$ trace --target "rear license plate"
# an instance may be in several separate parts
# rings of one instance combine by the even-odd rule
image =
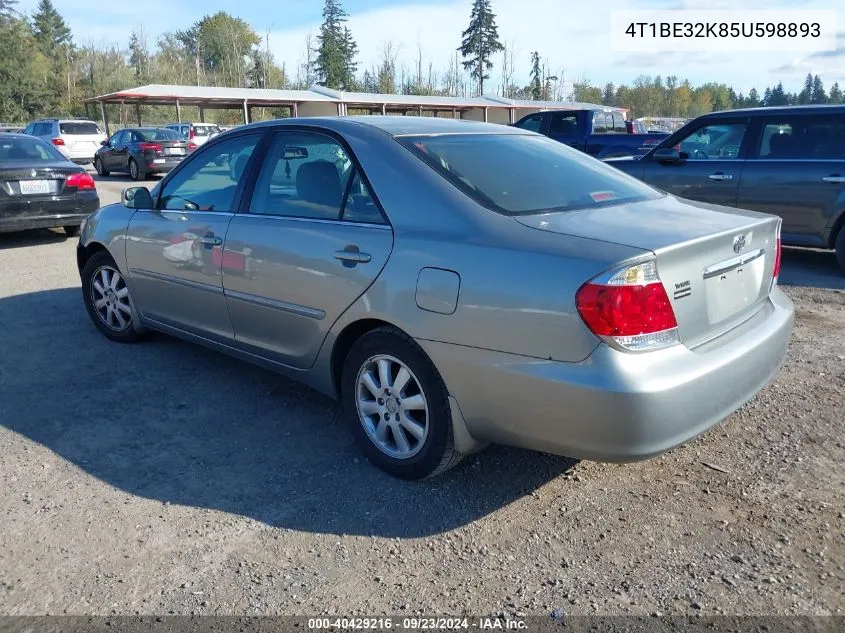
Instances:
[[[757,302],[760,296],[765,266],[765,258],[762,254],[752,260],[729,270],[721,272],[715,271],[704,279],[707,302],[708,321],[712,324],[718,323],[735,315]]]
[[[184,155],[185,150],[182,148],[165,148],[165,152],[167,155],[171,155],[175,156]]]
[[[52,192],[51,186],[49,180],[27,180],[25,181],[19,181],[20,191],[22,195],[44,194],[48,194]]]
[[[165,159],[154,159],[153,162],[155,164],[160,164],[165,162]]]

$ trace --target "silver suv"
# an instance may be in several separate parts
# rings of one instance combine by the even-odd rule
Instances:
[[[198,146],[202,145],[208,140],[221,132],[220,128],[215,124],[198,122],[184,122],[180,123],[175,123],[167,124],[165,127],[176,131],[186,139],[192,141]]]
[[[24,133],[34,136],[54,145],[60,152],[70,160],[79,164],[92,163],[95,154],[107,137],[96,122],[82,119],[43,119],[32,122],[25,128]]]

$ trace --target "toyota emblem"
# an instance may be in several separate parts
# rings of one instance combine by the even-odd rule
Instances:
[[[745,248],[746,244],[746,235],[742,234],[744,235],[739,235],[734,237],[733,242],[733,248],[734,252],[738,254]]]

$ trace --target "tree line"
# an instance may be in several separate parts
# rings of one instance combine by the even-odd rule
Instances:
[[[630,108],[635,116],[695,116],[715,110],[772,105],[844,102],[838,83],[826,91],[820,76],[808,75],[802,91],[789,94],[781,84],[739,94],[722,82],[695,86],[675,76],[638,77],[632,84],[595,86],[582,77],[567,85],[562,68],[556,72],[538,50],[531,51],[529,83],[521,86],[516,80],[515,46],[501,41],[491,0],[474,0],[467,26],[445,69],[436,69],[418,44],[413,67],[397,63],[402,45],[391,41],[384,42],[377,63],[365,68],[358,62],[358,48],[340,0],[324,0],[322,23],[316,35],[306,37],[300,62],[292,69],[276,60],[269,48],[269,34],[261,35],[246,21],[223,11],[202,18],[186,29],[163,33],[152,42],[142,28],[134,30],[125,45],[105,45],[77,40],[51,0],[41,0],[30,16],[17,10],[17,0],[0,0],[0,122],[24,122],[40,116],[84,116],[83,99],[149,83],[240,87],[304,89],[315,83],[339,90],[420,95],[471,96],[490,92],[490,83],[497,83],[496,93],[510,98],[534,100],[572,100]],[[219,122],[237,119],[238,113],[216,112]],[[158,111],[157,117],[172,118],[176,113]],[[121,111],[116,118],[124,121],[126,113]],[[267,117],[284,113],[269,111]]]

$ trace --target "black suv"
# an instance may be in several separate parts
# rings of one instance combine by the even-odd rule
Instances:
[[[608,163],[658,188],[678,196],[700,201],[776,214],[783,219],[782,240],[784,244],[835,249],[839,263],[845,269],[845,105],[755,108],[711,113],[691,121],[639,159],[611,159]]]

